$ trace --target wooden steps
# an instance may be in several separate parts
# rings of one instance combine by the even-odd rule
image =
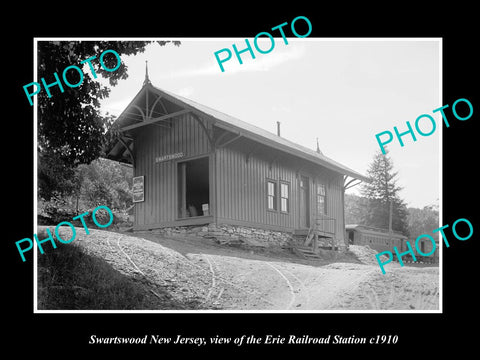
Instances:
[[[321,259],[319,255],[313,251],[313,249],[311,247],[299,246],[298,245],[293,247],[294,252],[299,256],[305,258],[303,259],[312,260],[317,260]]]
[[[327,239],[331,239],[331,244],[330,248],[334,248],[334,231],[330,230],[330,228],[335,229],[335,219],[322,214],[315,219],[308,228],[297,229],[293,231],[292,235],[300,241],[297,244],[293,246],[293,252],[298,256],[308,260],[318,260],[322,259],[319,254],[320,252],[319,248],[325,248]],[[333,226],[330,226],[328,230],[325,225],[325,221],[333,221]],[[318,241],[321,237],[322,241]]]

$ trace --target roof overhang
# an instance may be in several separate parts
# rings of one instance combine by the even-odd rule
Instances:
[[[360,182],[370,182],[369,178],[311,149],[307,148],[248,123],[208,107],[156,87],[150,83],[146,83],[118,118],[115,122],[118,126],[123,142],[119,140],[120,145],[115,144],[112,148],[106,151],[107,157],[116,154],[117,160],[120,151],[119,146],[123,146],[122,157],[134,152],[128,136],[130,131],[154,124],[158,124],[189,112],[212,122],[215,127],[235,133],[240,137],[247,138],[283,152],[319,165],[336,172],[350,177]],[[154,104],[161,99],[172,105],[169,110],[164,107],[165,111],[170,110],[172,111],[152,118],[153,107],[149,114],[148,103],[148,98],[150,94],[155,94]],[[137,113],[136,118],[128,120],[132,110]],[[143,111],[139,104],[145,101],[147,105]]]

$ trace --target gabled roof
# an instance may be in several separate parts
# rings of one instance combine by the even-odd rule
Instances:
[[[198,115],[207,117],[214,121],[215,126],[238,134],[276,149],[301,158],[348,176],[363,181],[370,181],[367,177],[355,171],[320,153],[308,148],[276,135],[261,128],[209,107],[198,103],[194,101],[154,86],[149,82],[144,84],[143,88],[139,92],[129,106],[133,104],[143,90],[153,92],[178,106],[182,107],[191,111]],[[117,120],[120,120],[122,113]]]

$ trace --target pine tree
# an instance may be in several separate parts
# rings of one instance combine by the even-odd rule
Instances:
[[[367,172],[368,177],[371,179],[371,183],[365,183],[362,187],[361,191],[363,196],[368,199],[367,208],[363,216],[362,224],[385,229],[389,229],[389,220],[390,202],[392,202],[392,230],[401,232],[408,237],[407,207],[403,199],[401,199],[399,193],[403,189],[397,183],[398,172],[393,171],[393,163],[387,152],[384,156],[381,151],[377,151]]]

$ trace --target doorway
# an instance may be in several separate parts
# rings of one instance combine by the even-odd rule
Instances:
[[[300,228],[310,228],[310,220],[309,189],[309,178],[305,176],[300,176],[299,187],[299,204],[300,208],[299,211],[299,224]]]
[[[210,206],[209,201],[210,197],[209,188],[209,158],[206,157],[196,159],[177,163],[178,212],[178,217],[182,219],[191,217],[206,216],[210,214]]]

